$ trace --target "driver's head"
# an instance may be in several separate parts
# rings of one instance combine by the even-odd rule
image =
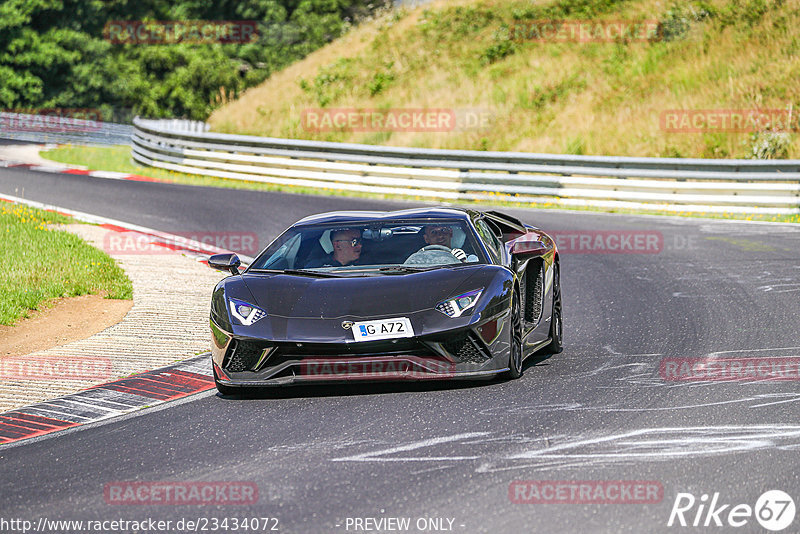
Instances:
[[[453,234],[453,230],[451,226],[430,225],[426,225],[423,236],[426,243],[430,245],[441,245],[449,248],[451,245],[451,239]]]
[[[361,232],[356,229],[343,229],[332,232],[331,239],[334,248],[333,255],[334,259],[343,265],[346,265],[359,259],[362,250],[361,237]]]

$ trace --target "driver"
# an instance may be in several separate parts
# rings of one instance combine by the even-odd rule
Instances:
[[[440,245],[450,248],[453,231],[452,227],[447,226],[426,225],[424,231],[423,238],[427,245]]]
[[[461,249],[455,248],[451,248],[451,241],[453,234],[453,230],[452,226],[442,225],[426,225],[424,229],[423,238],[426,244],[423,250],[428,246],[433,245],[437,245],[449,248],[452,255],[461,261],[464,261],[467,257],[466,253]]]

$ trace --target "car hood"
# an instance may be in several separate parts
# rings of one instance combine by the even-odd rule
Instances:
[[[467,267],[443,268],[425,272],[371,276],[329,278],[276,274],[243,274],[242,280],[256,300],[255,304],[264,309],[272,317],[331,319],[346,317],[357,317],[370,318],[390,314],[404,314],[432,308],[440,301],[476,288],[469,286],[471,279],[481,271],[481,265]]]

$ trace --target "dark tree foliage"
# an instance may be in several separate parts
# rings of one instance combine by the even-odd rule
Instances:
[[[105,120],[124,120],[134,114],[152,117],[176,117],[204,119],[221,103],[236,96],[245,89],[261,82],[273,72],[297,60],[342,34],[352,20],[368,15],[375,6],[367,0],[218,0],[212,3],[205,0],[0,0],[0,108],[7,110],[54,108],[85,108],[102,110]],[[113,43],[104,36],[104,28],[111,21],[257,21],[258,38],[248,43],[164,44]]]

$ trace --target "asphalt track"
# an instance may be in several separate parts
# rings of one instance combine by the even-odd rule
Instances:
[[[277,517],[280,532],[361,532],[353,518],[410,517],[408,532],[418,532],[418,518],[448,518],[442,524],[455,532],[766,532],[752,516],[738,529],[727,525],[728,513],[737,503],[753,506],[764,491],[778,488],[800,502],[800,393],[797,379],[749,381],[673,381],[662,378],[659,365],[666,358],[769,358],[783,363],[800,354],[800,230],[782,225],[732,224],[702,220],[514,209],[509,211],[524,221],[564,235],[625,236],[635,232],[658,236],[658,249],[621,254],[596,249],[561,253],[566,349],[558,355],[528,361],[521,380],[480,384],[398,384],[289,389],[247,398],[223,398],[209,392],[107,422],[0,450],[0,519],[53,520],[163,519],[175,522],[179,519]],[[263,244],[288,224],[305,215],[327,210],[390,209],[414,206],[409,203],[202,188],[0,169],[0,192],[168,231],[257,232]],[[105,485],[131,481],[246,481],[258,485],[258,502],[244,505],[117,505],[104,500]],[[664,487],[661,502],[646,504],[519,504],[510,501],[508,488],[516,480],[653,481]],[[725,527],[666,526],[677,494],[692,493],[699,502],[684,515],[691,526],[703,494],[719,492],[718,505],[730,504],[719,516]],[[800,531],[799,517],[784,532]]]

